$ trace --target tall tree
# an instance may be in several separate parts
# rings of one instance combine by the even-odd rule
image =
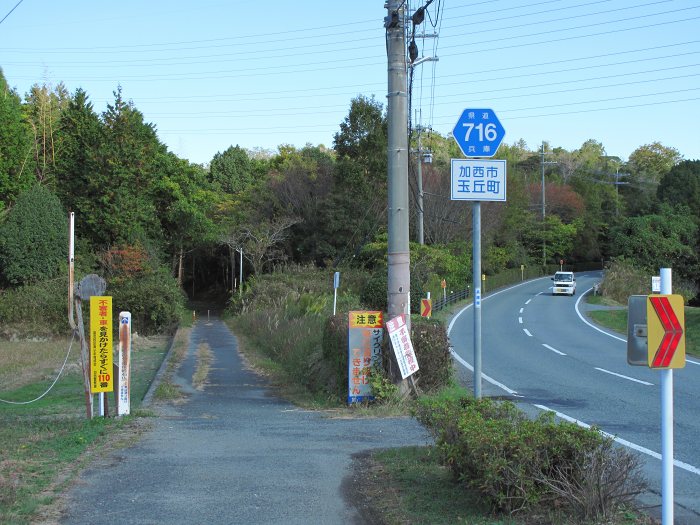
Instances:
[[[700,160],[686,160],[672,167],[668,173],[662,178],[658,187],[658,196],[661,201],[674,205],[685,205],[692,211],[694,211],[697,224],[700,226]]]
[[[7,220],[0,225],[0,269],[5,280],[12,284],[20,284],[31,283],[55,277],[66,262],[68,239],[66,215],[58,197],[46,188],[36,184],[21,194],[8,214]]]
[[[254,162],[249,156],[248,152],[237,145],[230,147],[222,153],[217,152],[214,156],[210,164],[210,177],[212,181],[220,187],[222,191],[232,194],[238,194],[250,188],[254,183],[259,175],[256,168],[259,163]]]
[[[694,281],[698,281],[698,263],[697,240],[698,224],[694,222],[694,212],[685,206],[675,208],[664,202],[658,213],[637,217],[630,217],[623,220],[619,227],[614,228],[611,234],[611,243],[615,254],[633,262],[637,266],[654,272],[660,267],[671,267],[683,277]]]
[[[99,237],[97,231],[88,231],[87,224],[88,214],[92,212],[94,199],[99,187],[99,171],[98,152],[102,139],[101,123],[85,91],[78,89],[71,98],[59,122],[59,135],[62,146],[56,155],[56,160],[54,169],[56,181],[56,192],[66,208],[77,213],[76,217],[77,223],[85,236],[91,239]],[[100,224],[93,224],[98,229]]]
[[[387,148],[388,142],[387,121],[381,104],[372,97],[359,96],[351,101],[351,105],[348,115],[340,125],[340,131],[334,135],[334,148],[340,158],[348,158],[353,160],[362,168],[364,177],[372,182],[385,184],[387,169]]]
[[[55,89],[46,84],[41,85],[36,84],[31,87],[29,92],[25,97],[25,109],[34,137],[34,159],[36,179],[41,183],[46,183],[53,174],[56,162],[56,155],[60,148],[59,121],[62,113],[68,106],[70,102],[70,96],[64,85],[60,83]]]
[[[133,103],[124,101],[120,87],[114,94],[115,100],[102,115],[103,127],[103,138],[99,150],[99,186],[91,219],[93,223],[100,224],[101,244],[108,245],[119,243],[130,243],[146,239],[160,242],[162,233],[152,194],[156,180],[161,174],[162,160],[167,151],[164,145],[159,142],[153,125],[144,122],[142,113],[135,108]]]
[[[284,215],[298,217],[300,221],[290,229],[289,246],[292,259],[299,262],[311,261],[321,264],[329,258],[333,258],[335,254],[334,241],[323,219],[322,211],[333,191],[333,175],[335,162],[332,153],[321,146],[317,148],[307,144],[303,149],[287,152],[284,156],[274,157],[271,162],[272,167],[268,180],[270,191]]]
[[[638,216],[655,213],[658,204],[657,195],[657,188],[660,181],[682,158],[681,154],[674,148],[664,146],[658,141],[638,147],[630,156],[627,163],[624,167],[623,181],[625,185],[620,186],[620,192],[624,199],[628,213],[634,216]]]
[[[23,115],[21,100],[14,90],[10,88],[0,68],[0,211],[12,204],[20,193],[31,186],[34,178],[33,171],[33,142],[31,130]]]
[[[212,219],[212,212],[218,200],[216,193],[209,188],[203,168],[178,158],[172,153],[168,153],[163,159],[162,175],[155,181],[153,191],[154,204],[159,211],[159,217],[165,240],[164,248],[171,257],[179,285],[182,286],[184,271],[185,254],[204,243],[216,241],[218,232]]]

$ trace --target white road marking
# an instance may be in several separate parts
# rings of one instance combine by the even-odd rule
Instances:
[[[688,359],[686,359],[686,363],[700,366],[700,362],[698,362]]]
[[[528,299],[525,303],[527,306],[531,301],[532,299]]]
[[[520,309],[519,313],[522,314],[524,310],[524,308],[520,308]]]
[[[600,431],[601,434],[612,439],[616,442],[622,445],[660,460],[661,458],[661,454],[603,431]],[[552,412],[558,417],[572,423],[574,423],[584,428],[591,428],[591,426],[579,420],[544,406],[535,404],[534,406],[542,410]],[[676,467],[680,468],[692,473],[700,476],[700,469],[696,467],[678,460],[674,460],[673,462]]]
[[[502,389],[512,395],[519,397],[523,397],[518,395],[516,391],[511,389],[499,382],[490,377],[482,372],[482,378],[488,382]],[[473,372],[474,370],[472,366],[464,360],[450,347],[450,351],[454,358],[461,364],[466,368]]]
[[[650,386],[653,386],[653,383],[651,383],[620,374],[604,369],[597,367],[595,367],[596,370],[615,376],[628,380],[642,384]]]
[[[581,313],[579,309],[579,305],[581,301],[585,296],[589,292],[594,288],[590,288],[582,293],[578,299],[575,304],[575,309],[577,314],[582,321],[589,326],[594,329],[608,336],[618,340],[626,343],[628,341],[624,338],[622,338],[612,334],[597,327],[591,323],[587,321]]]
[[[516,391],[482,373],[482,377],[488,382],[502,389],[515,397],[523,397],[518,395]],[[482,298],[482,302],[495,296],[513,289],[530,283],[532,281],[526,281],[504,289]],[[449,337],[455,323],[459,316],[473,306],[473,303],[466,306],[455,315],[449,324],[447,332]],[[471,371],[474,371],[473,367],[457,354],[451,346],[450,348],[450,352],[457,361]],[[530,302],[529,299],[526,304]]]
[[[523,324],[523,318],[521,317],[519,317],[519,324]]]
[[[560,355],[564,356],[568,355],[554,348],[547,344],[543,344],[543,346],[552,351]]]
[[[532,337],[532,335],[527,329],[523,329],[523,330],[526,334],[527,336]]]

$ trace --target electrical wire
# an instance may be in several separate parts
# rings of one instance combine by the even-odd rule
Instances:
[[[0,24],[6,20],[10,15],[23,1],[24,0],[19,0],[17,4],[0,20]]]

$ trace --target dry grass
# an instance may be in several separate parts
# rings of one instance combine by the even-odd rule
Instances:
[[[203,390],[207,383],[207,380],[213,358],[213,354],[208,344],[203,343],[198,346],[196,356],[196,367],[192,379],[194,388],[198,390]]]
[[[80,352],[80,344],[77,338],[67,337],[42,340],[0,341],[0,398],[3,392],[14,390],[33,383],[42,382],[51,382],[59,371],[70,348],[70,354],[63,373],[68,374],[82,371]],[[132,341],[132,352],[144,351],[163,346],[167,336],[143,337],[135,336]]]
[[[71,338],[58,338],[42,341],[0,341],[0,392],[15,389],[31,383],[41,381],[56,374],[62,365],[71,342]],[[73,342],[67,367],[79,369],[79,344],[77,340]]]

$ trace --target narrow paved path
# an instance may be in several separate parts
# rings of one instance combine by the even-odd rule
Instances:
[[[340,486],[350,473],[351,455],[367,449],[428,444],[432,439],[417,422],[409,418],[373,419],[331,419],[323,414],[299,409],[275,396],[263,379],[244,368],[237,352],[237,340],[222,321],[197,321],[191,333],[188,354],[179,371],[177,380],[188,395],[185,404],[161,406],[154,427],[135,446],[115,452],[107,466],[99,465],[86,471],[68,495],[65,515],[61,522],[67,525],[120,524],[340,524],[361,522],[352,501],[346,501]],[[196,349],[201,342],[208,344],[214,355],[208,385],[201,391],[192,388]]]

